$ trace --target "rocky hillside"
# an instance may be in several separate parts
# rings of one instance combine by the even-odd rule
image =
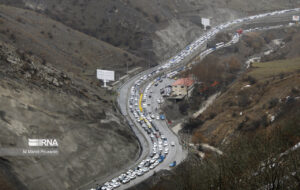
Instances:
[[[47,62],[51,62],[57,69],[64,69],[71,72],[81,78],[88,78],[91,80],[95,78],[96,68],[111,69],[117,72],[118,77],[126,72],[126,64],[130,69],[143,65],[140,59],[131,54],[95,38],[77,31],[43,15],[29,10],[0,5],[0,39],[9,43],[14,44],[14,46],[29,53],[34,53]]]
[[[61,149],[59,155],[54,157],[0,157],[0,184],[8,188],[40,190],[43,183],[43,189],[73,189],[94,179],[103,179],[134,161],[138,153],[138,144],[129,128],[122,122],[121,117],[115,110],[113,103],[114,93],[99,88],[100,84],[95,78],[95,71],[98,68],[117,70],[117,78],[125,73],[127,66],[131,69],[155,64],[173,54],[193,40],[203,32],[200,22],[201,17],[211,17],[213,24],[253,13],[299,6],[299,2],[295,0],[287,2],[278,0],[254,1],[230,0],[226,1],[218,0],[214,1],[206,0],[156,0],[152,1],[144,0],[32,0],[0,0],[0,142],[1,147],[22,147],[26,145],[28,138],[57,138]]]
[[[141,59],[119,48],[75,30],[42,14],[31,11],[4,5],[0,5],[0,75],[1,79],[0,86],[0,140],[0,146],[5,148],[24,148],[27,144],[28,138],[57,138],[60,146],[60,154],[55,157],[0,157],[0,175],[4,177],[0,183],[18,189],[40,189],[40,184],[45,184],[45,189],[72,189],[96,179],[102,179],[133,162],[137,157],[139,152],[138,143],[130,129],[124,124],[113,103],[114,94],[99,87],[101,83],[95,78],[95,70],[99,68],[117,70],[117,78],[126,71],[126,65],[131,69],[143,65]]]
[[[210,143],[220,146],[220,145],[228,142],[234,136],[246,131],[256,131],[261,128],[271,126],[274,121],[284,112],[282,109],[286,103],[287,99],[292,98],[296,98],[300,96],[299,89],[299,71],[300,67],[299,60],[299,43],[297,42],[299,37],[299,28],[280,29],[264,32],[252,33],[245,35],[242,40],[237,46],[239,51],[250,52],[249,50],[245,51],[248,48],[254,45],[256,50],[264,52],[261,56],[262,63],[256,63],[248,70],[235,82],[227,88],[223,90],[224,92],[211,107],[198,118],[199,126],[194,135],[194,142],[199,143],[202,139],[196,138],[205,135]],[[272,49],[271,53],[262,47],[258,42],[265,44],[264,46]],[[273,46],[276,42],[280,42],[281,46]],[[242,63],[247,62],[243,59]]]
[[[75,29],[95,37],[112,45],[129,51],[134,54],[141,56],[147,59],[157,60],[162,60],[173,54],[193,40],[203,32],[201,25],[201,17],[208,17],[212,19],[212,24],[236,18],[240,16],[278,9],[294,7],[300,5],[297,0],[285,2],[278,0],[257,1],[229,0],[225,1],[221,0],[212,1],[208,0],[183,0],[179,1],[169,0],[156,1],[140,0],[106,0],[102,1],[94,0],[54,0],[50,1],[44,0],[1,0],[0,2],[24,8],[35,10],[44,14]]]
[[[96,178],[103,177],[134,161],[139,152],[136,139],[128,127],[123,124],[109,99],[110,94],[102,93],[99,87],[90,85],[83,79],[79,79],[69,75],[71,73],[62,69],[58,69],[51,64],[36,56],[17,49],[10,45],[0,42],[0,76],[1,80],[0,87],[0,146],[6,148],[27,148],[28,138],[57,138],[59,145],[59,154],[55,156],[33,157],[29,156],[9,157],[5,156],[0,158],[0,169],[9,183],[20,189],[41,189],[41,183],[44,189],[73,189]],[[22,185],[17,186],[18,182]]]

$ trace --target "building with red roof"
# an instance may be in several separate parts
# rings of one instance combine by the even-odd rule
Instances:
[[[172,96],[178,97],[182,98],[186,96],[193,87],[195,82],[192,78],[181,78],[177,80],[172,84]]]

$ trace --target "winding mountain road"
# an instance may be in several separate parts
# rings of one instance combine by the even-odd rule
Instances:
[[[151,90],[153,91],[150,105],[146,108],[154,112],[157,110],[158,105],[156,100],[161,97],[159,89],[165,86],[168,82],[159,83],[159,86],[150,85],[148,84],[153,84],[153,80],[164,73],[168,73],[187,64],[193,58],[198,55],[202,55],[205,56],[213,51],[209,49],[205,51],[207,41],[212,39],[219,32],[227,30],[234,30],[242,27],[249,31],[248,29],[256,25],[270,26],[282,23],[286,24],[292,20],[292,15],[300,15],[300,8],[295,9],[277,11],[243,18],[221,24],[212,28],[175,56],[171,58],[165,63],[149,69],[131,78],[119,87],[117,101],[121,112],[128,122],[140,142],[141,150],[141,154],[134,164],[127,167],[127,169],[135,168],[140,162],[148,157],[152,151],[153,142],[149,136],[137,121],[133,114],[129,109],[129,101],[131,94],[131,88],[136,85],[136,81],[142,81],[139,89],[139,93],[144,93],[145,87],[149,85]],[[149,172],[132,180],[128,183],[122,185],[117,189],[126,189],[135,185],[152,176],[154,172],[170,169],[169,164],[175,160],[179,165],[187,156],[187,151],[182,146],[178,138],[172,130],[168,126],[165,120],[154,120],[153,122],[160,132],[165,135],[169,142],[175,141],[175,146],[170,148],[169,154],[167,155],[166,159],[155,168]],[[238,38],[235,34],[233,41],[229,42],[232,44],[238,42]],[[116,178],[125,169],[114,175]],[[145,80],[140,79],[145,76],[149,77]],[[98,184],[105,183],[102,181],[98,181]],[[225,46],[229,46],[231,44],[225,44]],[[163,79],[167,81],[169,79]]]

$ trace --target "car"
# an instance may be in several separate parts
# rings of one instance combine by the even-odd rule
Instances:
[[[168,154],[169,149],[166,148],[164,151],[165,154]]]
[[[150,157],[153,158],[154,157],[154,153],[150,153]]]
[[[114,188],[118,188],[120,185],[120,183],[119,182],[115,182],[114,184],[113,182],[113,186]]]
[[[153,164],[156,160],[155,159],[151,159],[150,162],[150,164]]]
[[[175,146],[175,142],[173,140],[171,143],[171,146]]]
[[[156,138],[159,138],[160,134],[159,136],[159,133],[157,133],[155,134]]]
[[[176,161],[172,161],[174,162],[170,163],[169,167],[175,167],[176,165]]]
[[[159,120],[160,120],[159,114],[157,117],[156,115],[156,119]]]
[[[117,178],[121,181],[126,177],[126,174],[122,174]]]
[[[125,184],[129,182],[131,180],[128,178],[124,178],[126,179],[122,180],[122,183]]]
[[[168,146],[168,142],[166,141],[164,141],[164,146]]]
[[[133,174],[129,176],[131,180],[136,178],[136,176],[137,175]]]
[[[143,169],[142,171],[141,169],[137,171],[137,175],[140,176],[142,176],[144,174]]]
[[[142,169],[144,173],[148,172],[149,170],[149,168],[145,167]]]
[[[152,165],[151,164],[149,168],[151,169],[154,169],[155,167],[155,165],[153,164]]]

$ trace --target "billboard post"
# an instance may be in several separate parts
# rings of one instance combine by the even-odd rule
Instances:
[[[114,71],[106,70],[97,69],[97,79],[102,80],[104,82],[104,86],[105,88],[107,87],[106,83],[110,81],[115,81],[115,73]]]
[[[293,15],[292,17],[292,21],[293,21],[298,25],[300,20],[300,16],[296,15]]]
[[[201,18],[201,22],[204,27],[204,30],[206,30],[207,26],[210,26],[210,19],[208,18]]]

